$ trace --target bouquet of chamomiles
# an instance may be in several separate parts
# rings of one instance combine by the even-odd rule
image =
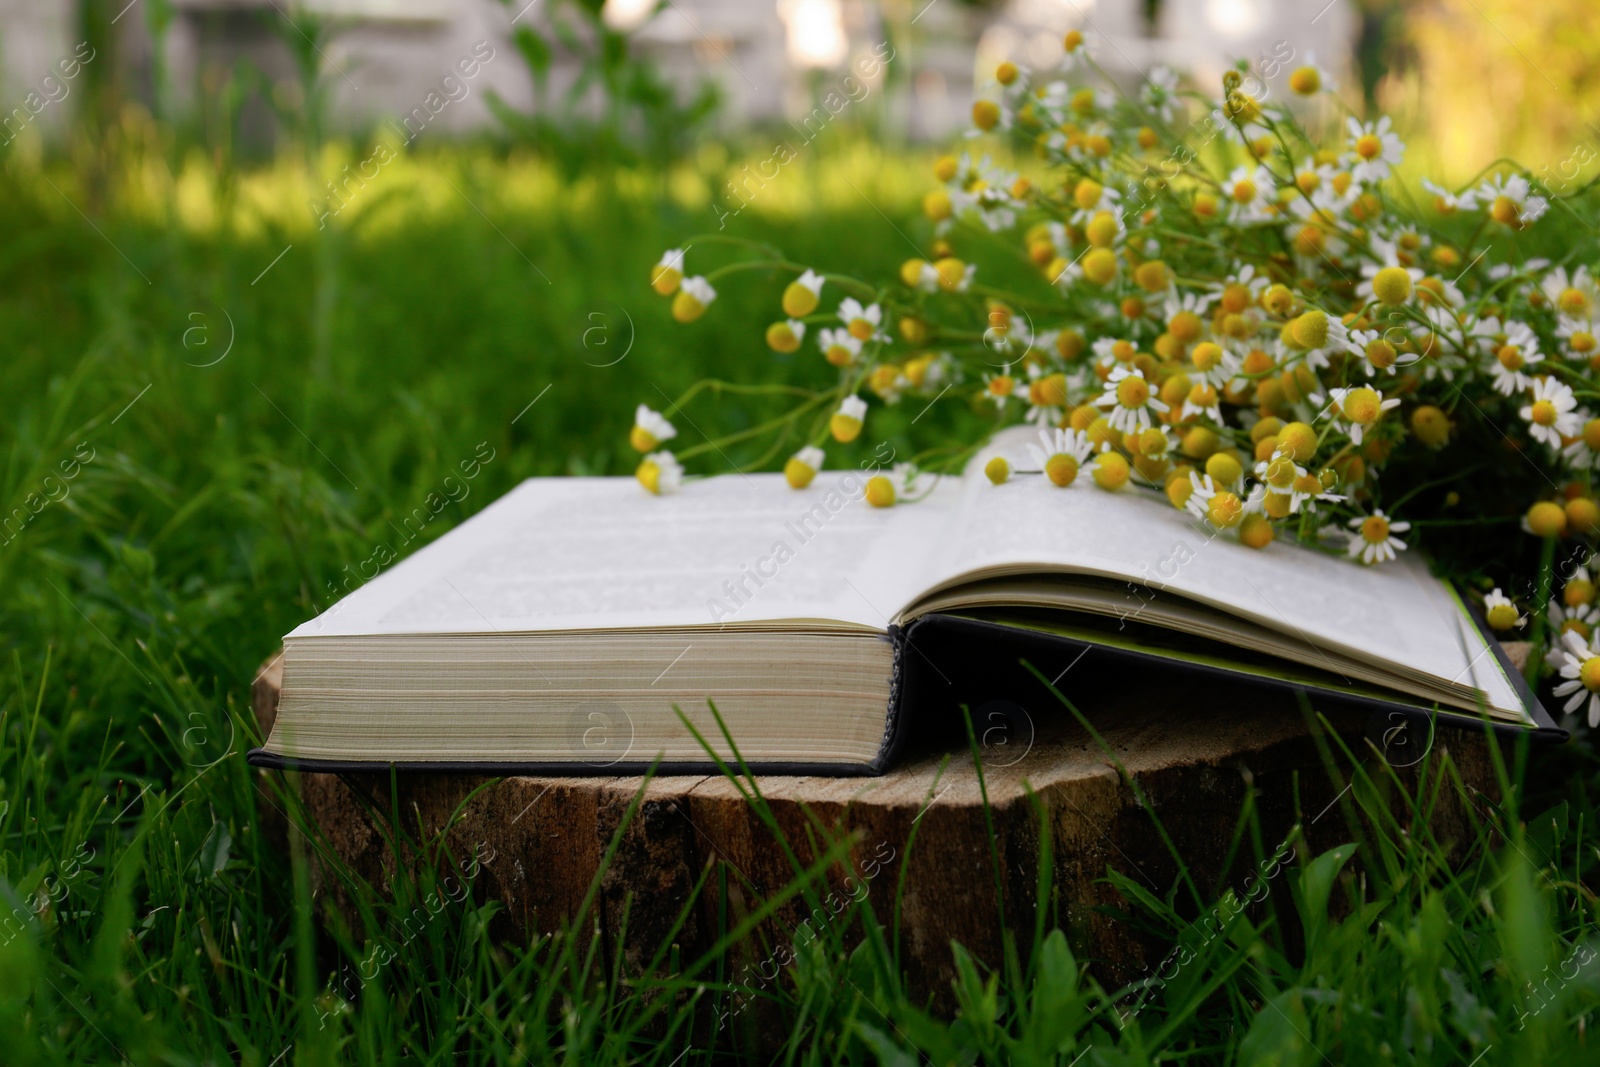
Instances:
[[[768,247],[718,236],[689,242],[736,258],[700,276],[675,249],[654,266],[651,282],[685,324],[706,313],[722,277],[750,268],[790,272],[780,318],[765,327],[765,343],[780,354],[815,347],[817,388],[700,382],[663,413],[640,404],[632,433],[640,482],[653,493],[671,492],[683,479],[682,460],[771,435],[770,459],[799,443],[783,469],[791,485],[804,488],[824,466],[825,450],[855,442],[876,405],[957,403],[984,416],[971,441],[938,441],[939,463],[875,473],[864,494],[873,507],[915,501],[937,469],[959,469],[1001,425],[1025,420],[1039,429],[1027,456],[992,454],[983,470],[997,485],[1025,471],[1069,492],[1115,492],[1146,484],[1219,534],[1266,552],[1281,538],[1379,566],[1422,539],[1435,562],[1476,590],[1495,630],[1531,640],[1529,677],[1553,676],[1564,708],[1600,725],[1600,615],[1588,559],[1600,522],[1591,482],[1599,448],[1600,290],[1584,262],[1593,229],[1566,200],[1538,194],[1525,175],[1502,163],[1457,192],[1426,179],[1414,190],[1392,177],[1406,149],[1386,117],[1370,122],[1349,116],[1314,63],[1282,71],[1289,105],[1268,102],[1270,84],[1241,67],[1224,75],[1220,101],[1182,89],[1171,71],[1152,71],[1134,99],[1113,89],[1079,33],[1067,34],[1065,71],[1047,80],[1006,62],[973,110],[974,132],[1013,140],[1026,174],[965,154],[940,158],[923,209],[934,227],[925,258],[910,258],[887,284],[812,269]],[[765,391],[795,400],[787,415],[672,453],[673,418],[697,395]],[[961,253],[994,241],[1009,234],[1040,277],[1033,294],[989,286]]]

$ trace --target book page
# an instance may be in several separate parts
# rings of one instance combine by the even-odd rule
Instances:
[[[1395,562],[1369,567],[1279,540],[1261,551],[1241,545],[1231,532],[1220,534],[1172,505],[1156,490],[1131,487],[1112,494],[1093,486],[1086,468],[1066,490],[1054,486],[1040,474],[1018,474],[1001,486],[990,485],[978,471],[978,462],[997,452],[1010,456],[1014,466],[1029,467],[1025,443],[1038,440],[1033,430],[1019,428],[1000,434],[969,468],[954,531],[935,566],[935,587],[969,580],[985,572],[1056,568],[1128,581],[1129,612],[1138,612],[1143,590],[1172,591],[1296,637],[1315,647],[1330,647],[1375,663],[1398,662],[1438,678],[1467,681],[1473,676],[1457,624],[1442,622],[1459,614],[1442,583],[1433,578],[1417,554],[1404,551]]]
[[[416,633],[493,633],[679,627],[717,627],[802,622],[883,630],[914,593],[926,585],[940,529],[950,522],[960,494],[958,479],[945,479],[924,501],[885,509],[873,508],[863,500],[866,472],[825,470],[806,490],[795,491],[777,474],[733,474],[686,482],[678,493],[654,498],[632,478],[532,478],[449,534],[367,582],[289,637]]]

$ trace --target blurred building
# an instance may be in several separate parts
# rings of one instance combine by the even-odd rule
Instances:
[[[703,78],[719,84],[727,103],[722,121],[733,127],[808,113],[829,77],[844,77],[875,49],[894,54],[892,117],[914,138],[941,138],[966,122],[975,89],[1005,57],[1042,71],[1060,62],[1062,33],[1076,27],[1091,37],[1099,64],[1130,86],[1156,62],[1192,72],[1201,86],[1215,85],[1224,66],[1236,59],[1311,52],[1335,73],[1347,69],[1359,21],[1353,0],[1286,2],[1279,0],[758,0],[606,0],[606,21],[635,33],[635,46],[686,92]],[[429,132],[458,133],[494,123],[484,98],[488,89],[524,111],[534,106],[533,81],[510,36],[523,23],[554,41],[551,22],[563,8],[557,0],[169,0],[176,15],[159,42],[151,33],[149,0],[105,0],[114,16],[117,72],[134,96],[150,101],[164,83],[170,98],[161,102],[167,114],[183,115],[223,85],[226,74],[247,64],[273,83],[288,87],[295,79],[294,49],[308,47],[307,16],[333,20],[338,30],[317,50],[328,84],[330,121],[348,129],[424,112]],[[74,3],[0,0],[0,91],[42,131],[58,128],[69,108],[53,102],[33,113],[40,83],[79,42],[81,20]],[[580,72],[557,43],[550,75],[552,96],[568,90]],[[262,106],[253,121],[271,123],[271,110]]]

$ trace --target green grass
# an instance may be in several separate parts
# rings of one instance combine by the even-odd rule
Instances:
[[[273,847],[261,832],[255,778],[241,754],[254,741],[248,685],[283,633],[331,601],[347,573],[387,545],[403,554],[441,534],[530,474],[627,472],[630,413],[710,373],[740,382],[770,379],[775,359],[759,341],[785,279],[741,276],[700,324],[679,328],[644,283],[658,254],[717,224],[704,196],[721,164],[712,155],[668,178],[636,174],[564,188],[537,165],[466,150],[396,163],[323,232],[303,205],[312,187],[284,161],[219,193],[197,165],[173,183],[130,162],[98,200],[68,169],[6,164],[0,254],[5,508],[24,508],[0,554],[0,1060],[2,1064],[693,1063],[740,1056],[737,1025],[713,1034],[719,1013],[755,999],[789,1038],[784,1062],[1406,1064],[1586,1062],[1597,1057],[1585,1027],[1600,1001],[1596,953],[1594,760],[1587,744],[1511,766],[1506,797],[1446,864],[1447,843],[1401,832],[1381,798],[1394,782],[1358,780],[1348,847],[1287,861],[1263,903],[1238,910],[1219,886],[1154,894],[1109,872],[1133,921],[1170,942],[1185,961],[1160,988],[1101,989],[1050,919],[991,973],[956,946],[958,1013],[941,1018],[911,995],[893,962],[890,902],[873,894],[799,951],[779,983],[751,992],[731,987],[715,954],[699,962],[663,955],[639,978],[602,953],[590,916],[533,946],[495,943],[492,905],[452,893],[427,864],[385,889],[351,883],[363,922],[351,931],[311,900],[306,855]],[[885,277],[927,232],[913,216],[922,166],[823,144],[775,182],[729,232],[779,243],[796,260]],[[1431,756],[1414,806],[1453,786],[1446,765]],[[790,894],[815,895],[819,870],[798,865]],[[422,536],[402,547],[397,526],[426,508]],[[1250,889],[1252,869],[1241,860],[1220,885]],[[714,417],[731,430],[760,410],[725,408]],[[478,459],[465,496],[445,480]],[[411,843],[450,867],[438,839]],[[1241,840],[1258,826],[1250,805],[1239,813]],[[809,372],[798,359],[777,365],[798,382]],[[430,922],[406,924],[431,899]],[[395,957],[373,971],[374,946]],[[290,794],[271,797],[297,819]]]

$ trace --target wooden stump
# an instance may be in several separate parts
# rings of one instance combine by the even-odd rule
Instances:
[[[1041,905],[1107,984],[1132,980],[1157,963],[1165,948],[1103,913],[1104,906],[1127,906],[1103,880],[1112,868],[1162,897],[1178,876],[1180,858],[1199,887],[1233,886],[1242,893],[1259,859],[1247,846],[1228,871],[1221,869],[1247,793],[1253,792],[1268,852],[1300,822],[1313,851],[1351,840],[1348,748],[1371,769],[1381,765],[1362,716],[1328,716],[1334,731],[1324,733],[1294,700],[1206,694],[1204,685],[1171,677],[1108,677],[1076,671],[1069,694],[1111,751],[1111,756],[1060,703],[973,711],[983,781],[968,750],[911,752],[893,772],[872,780],[766,776],[757,782],[790,846],[804,863],[816,856],[817,827],[850,839],[848,857],[828,872],[832,891],[863,896],[887,926],[905,864],[899,931],[902,959],[912,990],[946,1000],[954,973],[949,942],[956,939],[984,961],[999,963],[1006,926],[1025,945]],[[610,955],[626,909],[624,957],[633,968],[647,964],[707,864],[726,864],[677,937],[682,959],[692,959],[712,943],[724,904],[730,924],[795,878],[784,851],[732,782],[714,775],[651,779],[601,881],[595,912]],[[543,778],[510,776],[477,794],[447,833],[453,855],[485,857],[474,891],[504,904],[502,937],[527,938],[572,920],[642,783],[639,777]],[[384,892],[396,864],[382,820],[398,809],[412,834],[429,841],[484,778],[469,775],[401,772],[391,799],[389,774],[291,774],[307,809],[338,858]],[[1468,792],[1445,785],[1430,828],[1439,839],[1460,841],[1468,832],[1468,806],[1484,807],[1495,778],[1486,738],[1442,728],[1428,742],[1434,774],[1441,755],[1452,759]],[[265,734],[275,712],[282,663],[272,663],[256,681],[252,700]],[[769,946],[791,938],[805,917],[792,900],[761,931]],[[1040,831],[1049,834],[1052,899],[1038,900]],[[322,876],[314,883],[350,913],[338,881]],[[1157,819],[1179,855],[1163,842]]]

